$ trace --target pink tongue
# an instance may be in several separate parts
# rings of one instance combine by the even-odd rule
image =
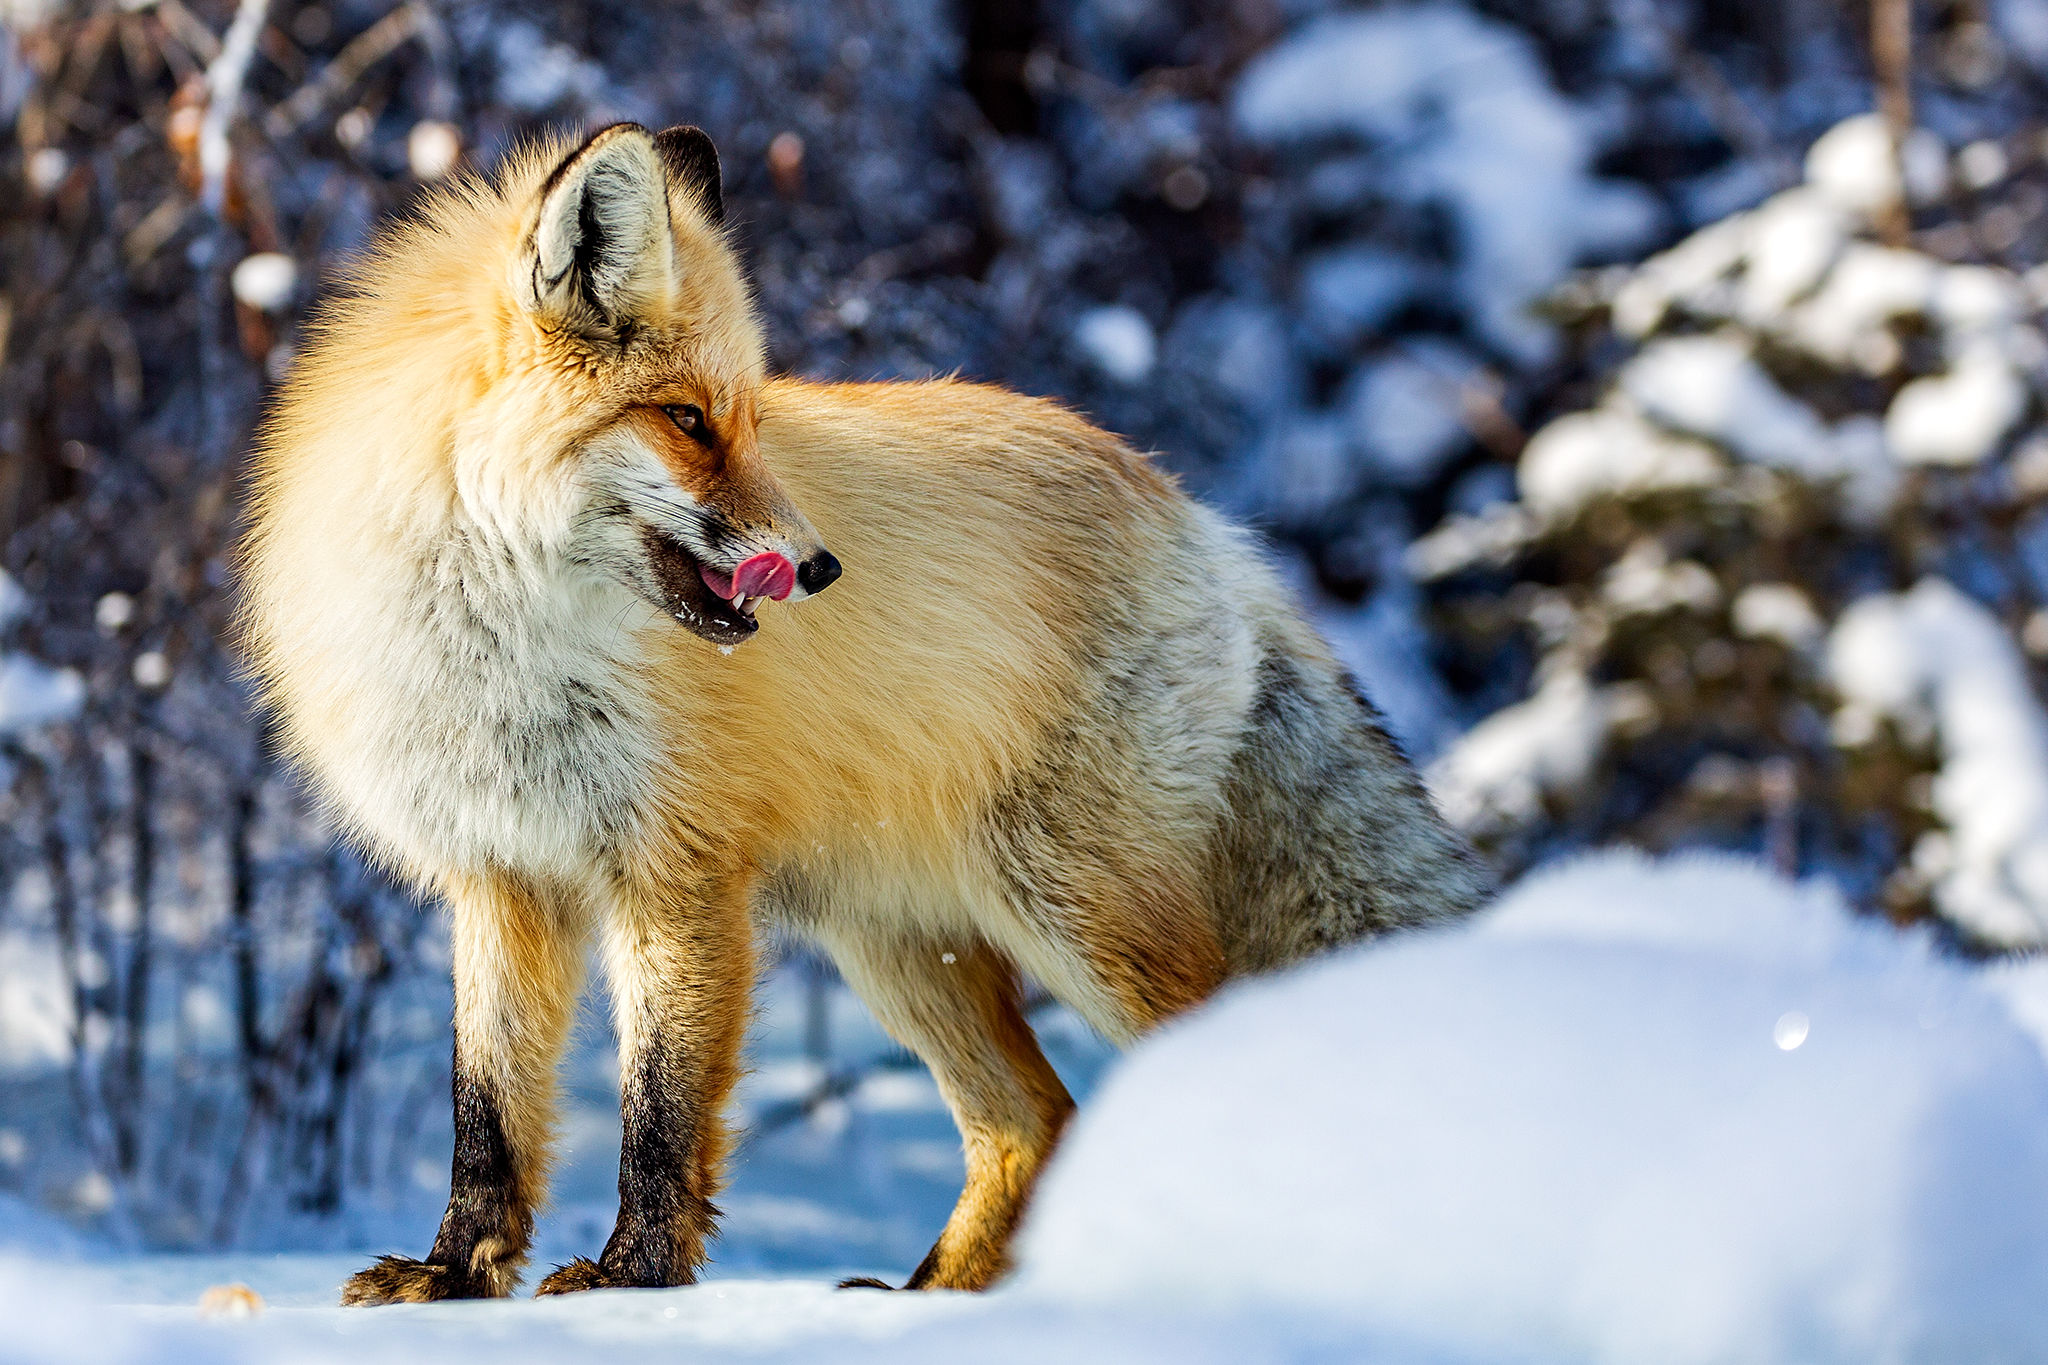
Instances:
[[[779,553],[763,552],[743,561],[734,572],[732,584],[746,596],[763,596],[779,602],[789,596],[795,585],[795,570],[789,560]]]
[[[795,583],[795,570],[789,561],[779,553],[764,552],[744,560],[730,576],[706,566],[699,564],[700,577],[722,599],[730,600],[736,591],[749,597],[760,596],[779,601],[785,599],[793,590]]]

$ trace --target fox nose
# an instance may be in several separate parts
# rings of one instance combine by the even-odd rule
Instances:
[[[823,590],[839,578],[842,572],[842,566],[835,556],[828,551],[822,550],[801,565],[797,572],[798,581],[808,594],[815,594]]]

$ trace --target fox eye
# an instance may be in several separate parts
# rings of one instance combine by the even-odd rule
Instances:
[[[664,406],[661,410],[680,431],[702,444],[709,444],[711,435],[702,409],[692,404]]]

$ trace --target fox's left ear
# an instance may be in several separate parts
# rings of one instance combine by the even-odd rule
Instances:
[[[665,130],[655,136],[655,146],[672,181],[690,191],[711,223],[716,225],[724,222],[720,159],[711,138],[701,128],[679,124]]]
[[[547,323],[587,336],[624,340],[655,300],[668,298],[673,286],[674,257],[663,158],[647,128],[624,122],[600,130],[554,171],[542,189],[527,248],[527,306]]]

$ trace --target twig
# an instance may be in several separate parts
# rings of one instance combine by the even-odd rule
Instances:
[[[872,1076],[886,1072],[915,1071],[924,1065],[916,1056],[905,1050],[893,1049],[867,1061],[833,1071],[802,1095],[764,1107],[747,1127],[744,1142],[748,1143],[810,1117],[825,1105],[853,1094]]]
[[[1878,226],[1888,245],[1904,246],[1910,229],[1903,148],[1913,124],[1913,108],[1910,84],[1912,41],[1912,16],[1910,0],[1872,0],[1871,49],[1878,106],[1890,136],[1895,178],[1900,188],[1899,200],[1881,216]]]
[[[202,180],[202,202],[217,219],[223,216],[230,156],[229,132],[261,31],[268,14],[269,0],[241,0],[216,58],[206,70],[207,102],[200,126],[198,151]]]
[[[269,113],[264,126],[266,134],[274,140],[290,136],[304,126],[330,102],[356,83],[371,67],[424,30],[418,6],[406,4],[396,8],[351,41],[320,72]]]
[[[1741,153],[1764,162],[1781,182],[1789,183],[1796,178],[1796,168],[1762,118],[1756,114],[1709,59],[1694,53],[1651,0],[1615,0],[1615,13],[1623,24],[1649,36],[1670,63],[1679,83],[1700,107],[1723,140]]]
[[[203,64],[215,62],[220,56],[220,40],[178,0],[160,0],[155,9],[167,35],[173,38],[194,58]]]

